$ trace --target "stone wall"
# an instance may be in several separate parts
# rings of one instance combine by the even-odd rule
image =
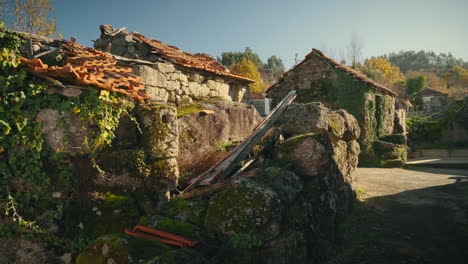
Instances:
[[[271,110],[271,101],[269,98],[255,99],[250,98],[247,100],[247,104],[254,106],[257,110],[261,116],[265,116],[269,114]]]
[[[220,77],[204,73],[192,71],[185,71],[169,63],[158,62],[151,66],[145,65],[139,65],[133,66],[133,73],[139,76],[145,85],[145,90],[153,99],[168,102],[175,103],[179,105],[184,104],[190,104],[196,101],[211,99],[221,99],[231,101],[242,101],[244,94],[247,90],[247,86],[243,87],[241,84],[224,79]]]
[[[178,104],[189,104],[194,101],[215,98],[226,100],[239,102],[244,100],[244,95],[248,89],[248,85],[231,78],[225,77],[208,72],[199,70],[195,70],[183,67],[163,59],[153,52],[147,44],[140,42],[133,38],[131,34],[121,32],[114,36],[106,36],[95,41],[95,48],[101,50],[106,50],[107,46],[111,43],[111,53],[120,56],[128,58],[136,58],[154,63],[135,65],[133,68],[133,73],[140,77],[145,85],[146,91],[153,99]]]
[[[359,141],[362,150],[360,160],[363,164],[376,165],[380,162],[374,150],[374,142],[386,136],[394,134],[399,134],[404,135],[406,131],[404,119],[405,109],[397,106],[397,100],[395,96],[387,94],[376,88],[353,77],[339,69],[335,68],[317,56],[312,55],[292,70],[277,84],[272,89],[267,92],[268,96],[273,99],[273,105],[277,103],[291,90],[296,90],[298,95],[295,101],[300,103],[319,102],[332,109],[344,109],[353,115],[358,121],[362,132]]]
[[[333,111],[318,103],[291,105],[257,147],[270,146],[246,172],[228,181],[226,189],[189,199],[174,199],[146,218],[147,226],[160,229],[201,241],[201,245],[192,249],[183,249],[163,248],[160,244],[148,245],[143,255],[133,249],[142,244],[130,237],[122,235],[108,235],[100,237],[89,245],[78,257],[77,264],[86,263],[98,258],[103,263],[130,258],[136,262],[146,263],[155,260],[166,261],[170,263],[250,263],[280,264],[293,263],[322,263],[333,251],[333,247],[340,238],[339,227],[350,212],[355,198],[356,169],[359,152],[359,145],[356,140],[359,136],[360,129],[355,118],[344,110]],[[227,114],[220,111],[217,116],[208,115],[200,116],[190,115],[184,121],[190,127],[194,121],[200,124],[216,124],[220,117]],[[206,137],[213,138],[219,127],[214,125],[212,133],[208,133]],[[230,109],[235,116],[248,112]],[[227,131],[238,129],[227,125]],[[180,131],[191,131],[184,128]]]
[[[220,159],[224,157],[230,149],[252,133],[254,128],[263,120],[254,107],[247,107],[241,104],[236,104],[231,102],[221,101],[216,103],[202,103],[201,108],[211,111],[210,114],[201,114],[197,112],[185,115],[181,117],[177,120],[180,136],[180,149],[178,159],[180,165],[182,180],[188,177],[200,174],[210,167]]]

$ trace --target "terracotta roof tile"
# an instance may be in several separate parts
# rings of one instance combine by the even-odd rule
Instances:
[[[210,57],[204,56],[200,54],[193,54],[188,52],[182,51],[178,48],[174,46],[164,44],[160,41],[149,38],[135,32],[130,33],[124,30],[125,33],[132,34],[133,38],[146,44],[157,54],[162,58],[184,67],[202,70],[217,74],[223,76],[230,77],[234,79],[251,83],[256,82],[250,79],[230,72],[220,63],[216,60]],[[109,25],[101,25],[100,27],[102,32],[101,36],[107,32],[113,32],[113,27]]]
[[[140,91],[145,88],[138,77],[130,73],[132,68],[116,66],[117,62],[112,56],[106,53],[71,42],[65,40],[61,40],[63,49],[62,53],[67,54],[65,65],[61,67],[57,66],[49,66],[45,64],[39,58],[29,60],[25,58],[20,58],[22,62],[26,65],[28,71],[42,78],[49,77],[63,81],[69,81],[83,85],[93,85],[110,91],[122,93],[137,100],[141,100],[150,98],[150,96]]]

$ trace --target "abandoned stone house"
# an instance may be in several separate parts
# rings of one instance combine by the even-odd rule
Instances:
[[[94,45],[96,49],[109,52],[119,59],[133,64],[133,73],[140,77],[145,86],[146,92],[155,100],[174,103],[178,105],[192,103],[193,101],[217,98],[237,102],[244,101],[249,93],[248,85],[254,81],[231,72],[220,63],[209,55],[201,53],[192,54],[181,50],[176,47],[164,44],[157,40],[147,38],[136,32],[128,32],[122,29],[116,30],[110,25],[100,25],[101,35]]]
[[[428,88],[427,88],[413,96],[414,101],[418,102],[418,107],[415,112],[411,112],[412,115],[425,116],[431,115],[431,114],[443,111],[448,102],[448,94],[441,92]]]
[[[357,118],[362,132],[359,142],[361,146],[360,164],[388,166],[401,164],[406,158],[406,140],[405,117],[409,101],[403,98],[399,98],[397,94],[380,84],[375,82],[359,71],[335,61],[314,48],[304,60],[282,76],[279,81],[267,90],[267,97],[271,98],[274,105],[291,90],[296,90],[298,95],[296,99],[296,103],[321,102],[333,109],[345,109]]]

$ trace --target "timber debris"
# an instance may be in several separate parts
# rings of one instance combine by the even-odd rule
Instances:
[[[231,174],[242,160],[246,158],[253,148],[272,126],[275,122],[293,101],[296,96],[295,90],[289,92],[275,108],[254,130],[252,134],[245,139],[237,146],[223,159],[214,165],[205,172],[194,179],[191,183],[183,192],[183,196],[191,196],[188,194],[184,194],[197,185],[208,185],[213,184],[226,178]]]
[[[125,233],[132,236],[145,238],[157,240],[163,243],[171,245],[178,246],[182,248],[189,247],[193,247],[200,243],[197,241],[173,234],[160,230],[147,227],[143,226],[136,225],[132,230],[125,229]]]

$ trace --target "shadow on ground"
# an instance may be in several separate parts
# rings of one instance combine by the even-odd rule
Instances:
[[[383,263],[445,263],[449,264],[467,263],[468,257],[468,176],[454,176],[455,183],[438,186],[405,191],[390,195],[371,197],[357,203],[354,213],[342,226],[344,235],[342,243],[337,249],[336,254],[328,263],[372,263],[376,264]]]

